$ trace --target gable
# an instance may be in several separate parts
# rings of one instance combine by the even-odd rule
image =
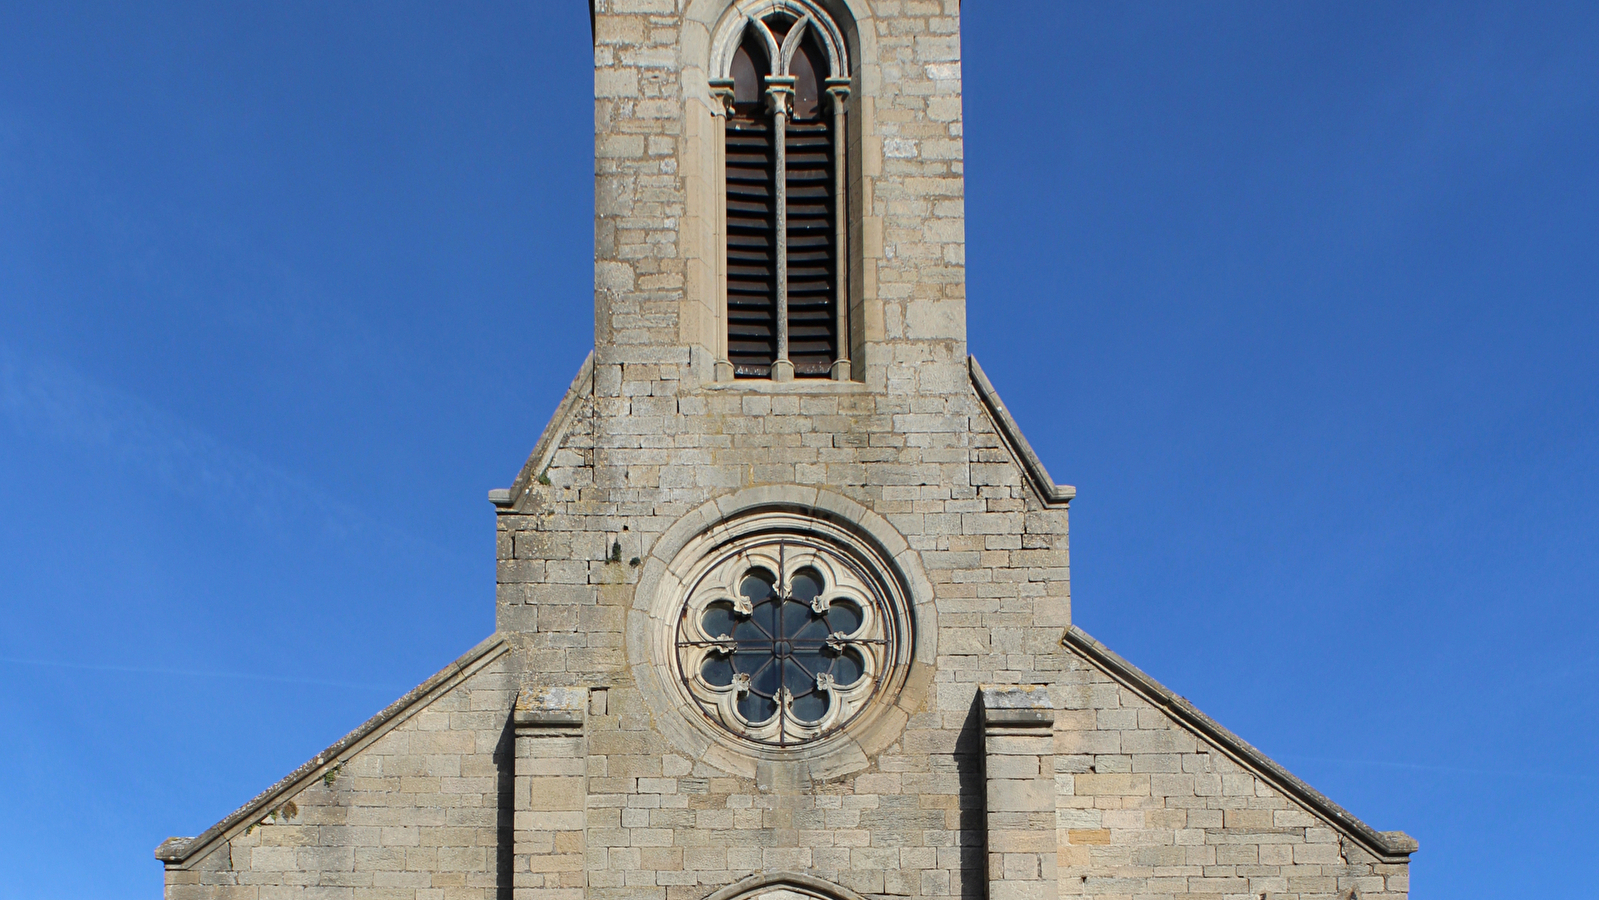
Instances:
[[[1114,827],[1151,831],[1189,832],[1197,836],[1225,833],[1237,856],[1253,856],[1254,864],[1295,865],[1403,864],[1418,844],[1402,831],[1378,832],[1073,625],[1061,642],[1079,663],[1075,675],[1062,686],[1067,708],[1056,736],[1060,755],[1069,760],[1059,782],[1064,842],[1079,851],[1095,844],[1128,849],[1139,840],[1113,835]],[[1155,838],[1148,847],[1171,846],[1171,851],[1134,852],[1128,861],[1179,866],[1185,861],[1175,838],[1168,845]],[[1139,816],[1107,814],[1102,797],[1134,800]],[[1237,848],[1248,845],[1254,849],[1240,855]],[[1076,852],[1085,863],[1093,854]]]
[[[496,633],[197,837],[168,839],[155,850],[156,858],[173,867],[237,868],[294,871],[294,846],[360,846],[360,840],[318,831],[379,824],[364,821],[359,808],[396,805],[373,799],[394,790],[403,805],[437,800],[426,796],[433,781],[402,783],[406,777],[437,780],[446,777],[472,777],[471,765],[461,767],[463,757],[490,759],[514,694],[514,678],[508,675],[509,644]],[[497,788],[488,791],[491,812],[498,802]],[[455,714],[483,710],[477,721]],[[455,776],[440,775],[439,767],[453,765]],[[254,848],[261,848],[259,865],[251,861]]]
[[[1004,442],[1037,498],[1046,507],[1065,507],[1077,494],[1073,486],[1056,484],[983,371],[974,355],[969,358],[969,371],[972,384],[996,431]]]
[[[570,438],[592,435],[592,429],[581,427],[584,420],[592,419],[595,368],[594,354],[592,350],[586,358],[510,488],[490,490],[489,499],[497,507],[510,508],[527,501],[537,485],[549,484],[549,472],[552,467],[572,468],[574,462],[581,464],[584,460],[581,454],[568,454],[568,458],[559,458],[560,451],[567,449]]]

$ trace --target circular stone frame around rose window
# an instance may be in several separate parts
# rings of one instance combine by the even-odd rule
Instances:
[[[641,578],[629,634],[630,658],[648,697],[662,690],[655,720],[694,756],[734,771],[746,770],[759,760],[804,760],[814,773],[852,771],[900,732],[926,686],[911,674],[930,647],[918,647],[920,619],[931,617],[930,596],[914,553],[884,520],[850,501],[804,489],[839,510],[764,504],[738,511],[730,500],[686,517],[657,544]]]

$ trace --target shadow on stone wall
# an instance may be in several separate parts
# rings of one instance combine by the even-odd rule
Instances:
[[[497,900],[512,900],[513,892],[514,830],[515,738],[512,716],[507,715],[503,730],[494,750],[493,757],[497,772],[497,787],[496,894]]]
[[[959,830],[957,834],[960,862],[958,885],[952,885],[952,893],[957,893],[964,900],[984,900],[988,891],[985,843],[986,824],[985,819],[986,787],[983,748],[981,693],[974,691],[973,703],[957,737],[954,755],[955,768],[959,779]]]

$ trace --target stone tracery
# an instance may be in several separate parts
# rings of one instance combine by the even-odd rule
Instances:
[[[819,737],[845,724],[871,696],[885,667],[890,631],[872,578],[827,543],[802,535],[768,535],[737,547],[711,564],[691,591],[682,614],[677,639],[681,678],[708,714],[735,734],[763,744],[789,745]]]

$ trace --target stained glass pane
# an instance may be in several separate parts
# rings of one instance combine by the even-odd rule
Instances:
[[[791,709],[795,718],[803,722],[812,723],[819,721],[826,713],[828,709],[830,698],[825,692],[819,692],[796,698],[792,704]]]
[[[811,621],[812,611],[808,605],[794,602],[785,602],[783,606],[783,628],[782,635],[791,637],[796,635]]]
[[[814,45],[808,33],[801,43],[791,62],[790,72],[795,78],[793,108],[794,118],[802,120],[814,118],[818,115],[820,103],[820,81],[819,70],[825,69],[825,63],[819,66],[816,61],[821,55]]]
[[[770,644],[771,637],[763,630],[751,618],[738,621],[731,634],[741,647],[748,645],[761,644]]]
[[[724,657],[713,655],[706,659],[702,667],[701,673],[706,682],[714,686],[725,687],[731,684],[734,671],[730,660]]]
[[[840,687],[849,687],[859,680],[864,670],[864,664],[858,651],[852,648],[847,648],[838,658],[834,664],[832,673],[836,684]]]
[[[779,14],[764,19],[763,21],[771,31],[776,40],[781,44],[788,32],[793,26],[796,20],[790,16]]]
[[[744,106],[754,106],[762,102],[763,76],[769,71],[763,43],[751,32],[735,51],[730,73],[734,82],[735,105]]]
[[[751,569],[740,583],[740,593],[754,604],[771,597],[775,594],[774,588],[775,580],[772,575],[763,569]]]
[[[757,695],[752,693],[739,700],[737,705],[740,715],[753,724],[764,722],[771,718],[778,708],[775,700]]]
[[[852,634],[860,628],[863,618],[859,607],[848,600],[833,601],[826,615],[830,631],[835,633]]]
[[[771,658],[770,653],[759,648],[747,649],[742,647],[731,655],[731,664],[736,672],[753,675],[759,668],[767,663]]]
[[[810,682],[814,687],[814,676],[819,673],[827,673],[830,669],[832,660],[819,649],[797,649],[794,653],[792,659],[799,666],[803,667],[809,677]]]
[[[731,604],[717,603],[708,607],[702,619],[702,626],[706,634],[715,637],[732,636],[736,620]]]
[[[758,670],[751,676],[751,688],[753,692],[768,696],[774,696],[778,690],[781,664],[773,659],[767,658]]]
[[[814,642],[824,641],[830,632],[823,618],[812,615],[807,623],[793,635],[796,639]]]
[[[805,670],[797,661],[790,659],[782,662],[784,685],[791,694],[798,695],[815,690],[815,681],[814,676]]]
[[[820,574],[810,567],[801,570],[791,580],[791,594],[793,598],[801,603],[808,605],[822,592],[822,580]]]
[[[779,604],[775,601],[760,603],[754,607],[751,618],[756,627],[760,629],[761,633],[769,637],[774,637],[778,634],[777,621],[777,609]]]

